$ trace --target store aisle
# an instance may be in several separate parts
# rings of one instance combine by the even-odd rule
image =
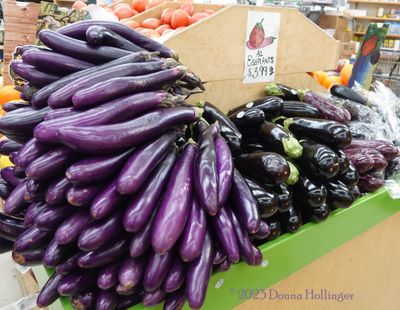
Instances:
[[[0,310],[13,309],[10,305],[15,302],[19,300],[23,295],[18,281],[17,276],[18,271],[14,268],[14,262],[12,261],[10,253],[6,253],[1,255],[0,256]]]

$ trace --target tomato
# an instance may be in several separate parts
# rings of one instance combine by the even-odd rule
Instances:
[[[154,30],[152,29],[144,29],[140,32],[144,35],[151,38],[156,38],[160,37],[160,34]]]
[[[175,29],[184,26],[188,26],[190,23],[190,16],[184,11],[180,9],[177,9],[173,14],[171,20],[171,25],[173,29]]]
[[[175,11],[176,10],[171,8],[167,8],[165,9],[164,9],[161,15],[161,20],[163,24],[171,24],[171,20],[172,16]]]
[[[87,4],[85,2],[78,0],[80,1],[75,1],[72,6],[73,9],[82,9],[87,7]]]
[[[215,11],[211,9],[205,9],[203,10],[202,11],[202,12],[207,13],[209,15],[211,15],[215,13]]]
[[[141,12],[145,11],[147,2],[147,0],[133,0],[132,7],[135,10],[140,13]]]
[[[146,9],[147,10],[156,6],[157,6],[162,3],[166,1],[164,0],[150,0],[147,2]]]
[[[166,24],[162,25],[161,25],[155,29],[160,35],[167,29],[171,29],[170,25]]]
[[[128,6],[118,5],[118,6],[114,8],[114,14],[120,19],[132,17],[133,15],[132,9]]]
[[[189,4],[182,4],[180,8],[181,9],[183,10],[191,16],[194,14],[194,9],[193,5]]]
[[[184,29],[188,27],[184,26],[181,26],[181,27],[176,28],[175,31],[179,31]]]
[[[146,28],[155,29],[161,25],[161,20],[160,20],[157,18],[146,18],[146,19],[142,21],[141,26]]]
[[[129,20],[124,21],[123,23],[128,26],[134,29],[139,27],[140,24],[136,21],[132,20],[127,19]]]
[[[198,13],[196,13],[192,16],[191,20],[191,24],[203,19],[207,18],[208,17],[210,16],[206,13],[202,12]]]
[[[174,31],[173,29],[165,29],[162,33],[162,35],[164,35],[171,32],[175,32]]]

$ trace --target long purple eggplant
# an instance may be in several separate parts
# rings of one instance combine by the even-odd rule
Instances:
[[[164,70],[178,65],[177,61],[170,59],[162,60],[151,62],[124,64],[102,70],[81,78],[66,85],[49,96],[48,101],[49,106],[56,108],[64,107],[72,105],[72,99],[75,93],[99,83],[101,83],[107,80],[114,78],[145,75]],[[84,104],[84,108],[90,107],[97,104],[94,102],[88,102]]]
[[[186,270],[184,262],[179,257],[175,257],[170,269],[169,270],[164,282],[163,286],[164,290],[168,293],[171,293],[178,290],[181,287],[185,280],[186,276]]]
[[[267,222],[263,221],[261,221],[260,224],[258,231],[254,234],[253,233],[252,237],[259,240],[263,240],[267,238],[270,234],[270,230]]]
[[[60,295],[59,296],[58,290],[57,290],[63,276],[56,273],[53,273],[53,274],[48,280],[44,286],[41,290],[39,294],[36,302],[38,307],[43,308],[45,308],[49,306],[58,299]]]
[[[86,271],[80,270],[70,274],[63,277],[60,282],[58,286],[58,293],[62,296],[66,296],[75,295],[84,292],[92,287],[96,280],[96,273],[92,271]]]
[[[123,224],[126,231],[131,232],[137,232],[142,231],[147,223],[159,200],[167,183],[171,171],[178,155],[177,148],[173,147],[168,155],[165,156],[164,160],[160,163],[149,177],[145,184],[143,184],[142,189],[134,195],[132,199],[129,203],[125,211],[123,219]]]
[[[67,245],[58,245],[55,239],[53,239],[46,248],[43,258],[43,265],[49,268],[53,268],[60,264],[66,256],[71,249],[71,246]]]
[[[17,75],[26,81],[30,84],[38,87],[42,87],[52,83],[60,79],[61,76],[49,73],[43,72],[32,66],[24,62],[17,60],[13,60],[10,64],[10,69]]]
[[[19,136],[21,140],[25,136],[31,135],[33,128],[41,122],[50,109],[51,108],[47,107],[40,109],[36,109],[29,107],[23,108],[10,112],[0,118],[0,130],[7,136],[12,140],[16,140],[15,138]]]
[[[159,303],[164,300],[166,294],[164,290],[161,288],[157,288],[159,289],[149,292],[145,291],[143,297],[143,305],[146,307],[150,307],[155,305]]]
[[[167,295],[163,306],[163,310],[181,310],[183,307],[186,301],[186,297],[185,290],[186,289],[182,288],[177,291],[176,291],[171,294]]]
[[[144,273],[143,284],[145,291],[149,292],[154,291],[162,286],[163,283],[173,262],[174,255],[174,251],[172,250],[164,254],[160,255],[153,251],[150,253]]]
[[[116,262],[112,262],[111,264],[104,267],[100,269],[98,274],[97,281],[97,286],[101,289],[106,290],[112,288],[116,286],[118,282],[118,275],[120,267],[120,264]]]
[[[201,254],[195,261],[189,263],[188,267],[186,285],[186,293],[190,307],[196,309],[200,309],[204,302],[209,280],[211,275],[213,263],[214,254],[213,241],[211,235],[208,230],[204,239],[203,248]]]
[[[34,220],[38,214],[39,214],[48,206],[44,203],[40,202],[37,202],[30,204],[26,211],[24,218],[24,225],[28,227],[32,226],[34,224]]]
[[[35,249],[31,251],[24,254],[21,254],[14,251],[12,253],[12,257],[14,261],[15,262],[20,265],[25,266],[31,266],[42,265],[42,261],[45,253],[44,248],[38,248],[40,249]]]
[[[127,239],[122,237],[117,241],[107,246],[95,251],[87,252],[83,253],[78,259],[78,265],[82,268],[93,268],[103,266],[113,261],[119,257],[126,252],[127,246],[128,244]]]
[[[139,76],[121,77],[117,77],[102,81],[89,87],[80,90],[73,95],[72,100],[74,106],[76,107],[83,108],[88,107],[117,98],[121,96],[147,91],[155,90],[159,89],[184,77],[187,71],[187,68],[182,66],[178,66],[174,68]]]
[[[248,233],[252,234],[256,233],[259,227],[260,223],[260,215],[258,209],[257,202],[252,194],[250,189],[245,180],[236,168],[234,169],[233,178],[232,189],[231,191],[232,201],[239,213],[245,227]]]
[[[39,107],[46,106],[48,97],[53,93],[62,87],[75,80],[84,76],[86,76],[94,72],[97,72],[103,69],[110,68],[122,64],[127,64],[133,62],[142,62],[150,60],[151,56],[148,52],[139,52],[137,53],[132,53],[128,55],[114,60],[98,66],[76,72],[66,76],[57,81],[42,88],[34,94],[31,100],[31,105]]]
[[[142,299],[142,296],[139,294],[131,294],[133,295],[125,296],[120,296],[119,299],[117,307],[117,309],[122,310],[128,309],[129,308],[135,305],[140,303]]]
[[[106,186],[95,198],[92,203],[90,207],[90,213],[92,218],[96,220],[100,220],[106,218],[124,202],[126,198],[117,192],[117,180],[112,180],[109,185]]]
[[[16,101],[11,101],[2,105],[3,110],[6,112],[10,112],[16,110],[20,108],[23,108],[30,104],[29,103],[25,101],[20,101],[22,102]]]
[[[52,231],[57,228],[60,224],[72,214],[76,210],[72,206],[68,205],[62,205],[64,206],[59,206],[51,208],[47,208],[35,217],[34,222],[36,226],[40,229],[44,231]]]
[[[56,269],[57,274],[64,275],[70,274],[73,271],[78,268],[78,266],[77,262],[78,258],[81,254],[79,251],[75,253],[56,266],[55,271]]]
[[[22,144],[16,142],[11,140],[6,139],[1,141],[0,142],[0,154],[3,155],[7,156],[11,153],[17,151],[19,151],[22,146]]]
[[[30,163],[25,172],[28,177],[37,180],[46,180],[50,179],[55,176],[61,172],[75,159],[76,155],[72,150],[66,147],[60,146],[61,147],[56,147],[41,156]]]
[[[67,178],[63,175],[62,175],[51,182],[50,183],[45,194],[45,200],[47,204],[52,205],[59,205],[67,202],[66,195],[67,192],[72,185],[72,184],[68,182]]]
[[[133,30],[129,27],[123,24],[115,22],[91,20],[87,20],[71,24],[59,30],[59,33],[75,38],[80,39],[86,39],[86,32],[88,28],[94,25],[99,26],[103,26],[115,32],[133,43],[151,51],[159,51],[162,57],[167,57],[178,58],[177,53],[166,46]]]
[[[85,229],[91,223],[92,219],[88,211],[86,210],[79,210],[65,220],[57,229],[55,233],[55,239],[58,244],[62,245],[69,244],[74,242],[78,239],[80,235]]]
[[[0,230],[1,232],[16,236],[17,237],[21,235],[26,229],[26,227],[23,220],[12,217],[7,215],[0,212]]]
[[[95,197],[99,194],[104,187],[104,183],[97,183],[93,184],[81,186],[74,185],[70,188],[69,189],[66,194],[67,199],[70,204],[79,207],[85,207],[90,205]]]
[[[157,213],[152,231],[151,243],[156,253],[163,254],[169,251],[177,241],[184,229],[190,210],[193,187],[193,179],[192,175],[193,169],[193,164],[197,149],[194,144],[188,143],[178,159],[170,176],[166,190],[159,209]]]
[[[31,194],[35,194],[43,192],[47,189],[47,185],[49,185],[45,182],[40,182],[32,179],[28,179],[27,182],[26,187],[27,185],[27,192]]]
[[[200,205],[204,208],[206,212],[212,216],[216,215],[219,209],[218,190],[218,180],[217,161],[215,149],[214,138],[215,125],[210,125],[201,135],[199,142],[199,149],[196,156],[193,173],[194,184],[196,192]]]
[[[52,235],[52,233],[47,231],[43,231],[36,227],[37,226],[33,226],[28,228],[25,232],[18,237],[14,244],[14,250],[23,254],[24,253],[37,248],[44,246],[48,242]]]
[[[54,74],[63,76],[72,73],[93,67],[95,66],[92,63],[77,59],[73,57],[67,56],[63,54],[57,53],[50,51],[35,50],[31,50],[23,53],[22,58],[23,62],[35,67],[45,72],[49,72]]]
[[[23,182],[23,179],[18,178],[14,176],[13,172],[14,168],[12,167],[6,167],[2,169],[1,168],[0,175],[3,180],[4,180],[13,187],[15,187],[19,185],[19,184]]]
[[[137,149],[125,164],[118,177],[117,184],[117,188],[118,192],[124,195],[132,194],[138,191],[151,173],[162,160],[169,150],[177,137],[177,132],[173,130],[168,131],[160,137]]]
[[[218,181],[218,203],[221,207],[226,201],[229,195],[232,183],[233,173],[233,164],[232,155],[229,147],[225,140],[221,135],[217,135],[214,141],[215,147],[216,158]]]
[[[4,200],[7,200],[11,193],[12,193],[13,189],[8,183],[1,179],[0,180],[0,198]]]
[[[97,296],[96,293],[88,291],[89,292],[84,292],[71,296],[71,303],[72,307],[76,310],[86,310],[93,309],[95,305]]]
[[[121,209],[121,211],[115,213],[109,217],[102,220],[96,221],[91,224],[81,233],[79,237],[78,244],[79,248],[84,251],[93,251],[98,249],[107,244],[110,240],[115,238],[119,234],[123,231],[122,222],[122,217],[123,213]]]
[[[129,247],[130,255],[131,257],[135,258],[139,257],[145,253],[151,246],[151,233],[155,216],[157,209],[153,211],[153,213],[143,229],[133,234],[132,235]]]
[[[385,141],[379,140],[361,140],[353,139],[348,147],[349,149],[354,148],[372,148],[380,152],[386,159],[387,160],[392,160],[398,155],[399,151],[396,146],[395,146],[391,143]]]
[[[29,141],[19,150],[15,165],[21,169],[25,169],[30,163],[44,154],[49,150],[49,146],[47,145],[42,144],[39,142],[34,138]]]
[[[19,237],[0,231],[0,238],[3,239],[14,242],[15,241],[19,238]]]
[[[200,206],[197,198],[193,194],[191,209],[180,241],[179,248],[179,254],[183,261],[187,262],[192,261],[198,257],[201,253],[203,243],[206,232],[206,215],[204,209]]]
[[[139,284],[142,279],[145,270],[146,262],[146,258],[144,257],[136,258],[132,258],[128,256],[123,260],[119,269],[118,276],[118,281],[124,288],[129,289],[134,287]]]
[[[110,289],[108,290],[101,290],[97,293],[96,302],[96,310],[111,310],[116,309],[116,308],[118,304],[118,296],[115,292],[114,290]]]
[[[64,117],[78,114],[84,112],[81,110],[79,110],[74,107],[64,107],[66,108],[53,109],[48,112],[44,118],[44,122],[45,121]]]
[[[4,211],[5,213],[10,215],[14,215],[21,211],[23,208],[27,206],[26,202],[24,200],[24,195],[26,191],[26,181],[21,182],[17,187],[16,186],[9,196],[5,202],[4,207]]]

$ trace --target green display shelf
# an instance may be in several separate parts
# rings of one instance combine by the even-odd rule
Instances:
[[[260,246],[263,253],[264,259],[262,266],[256,267],[249,267],[244,262],[232,266],[229,271],[222,273],[214,273],[211,278],[205,303],[202,309],[231,309],[247,300],[242,293],[243,289],[247,294],[247,299],[254,298],[251,294],[256,292],[256,290],[268,288],[308,264],[336,248],[385,219],[396,213],[400,210],[400,201],[391,199],[386,190],[382,189],[380,191],[365,196],[356,201],[350,208],[337,210],[325,221],[320,223],[306,223],[296,234],[284,234],[277,239]],[[65,310],[72,310],[72,308],[67,298],[61,300]],[[137,305],[131,308],[135,310],[145,309],[144,305]],[[150,308],[153,309],[162,309],[161,305]],[[190,309],[187,305],[184,309]]]

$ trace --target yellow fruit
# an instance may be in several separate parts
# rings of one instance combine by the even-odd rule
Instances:
[[[315,71],[314,73],[314,77],[319,83],[319,84],[323,85],[324,81],[328,76],[328,74],[326,72],[322,71]]]
[[[342,79],[338,76],[329,76],[324,80],[323,85],[326,89],[330,89],[333,85],[342,85]]]
[[[347,85],[351,76],[352,72],[353,66],[352,64],[346,64],[342,69],[340,74],[342,82],[345,85]]]
[[[10,101],[20,99],[20,92],[14,89],[14,86],[10,85],[6,85],[6,86],[0,88],[0,103],[1,105]]]

